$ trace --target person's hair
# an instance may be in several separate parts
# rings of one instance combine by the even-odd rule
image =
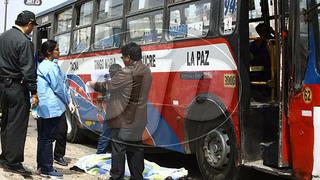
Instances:
[[[265,38],[270,39],[272,38],[272,34],[274,34],[274,30],[271,28],[273,27],[271,27],[265,23],[259,23],[256,27],[256,29],[255,27],[257,33],[258,33],[260,37],[264,37]]]
[[[48,40],[42,44],[41,47],[41,51],[42,57],[48,57],[49,54],[47,53],[50,52],[54,51],[54,50],[57,44],[57,42],[53,40]]]
[[[131,42],[121,48],[121,52],[123,56],[130,56],[130,60],[131,59],[134,61],[138,61],[142,59],[142,54],[140,46],[133,42]]]
[[[25,26],[30,22],[25,22],[17,20],[15,22],[16,25],[21,26]]]
[[[119,71],[120,71],[122,67],[118,64],[112,64],[109,69],[109,73],[111,78]]]

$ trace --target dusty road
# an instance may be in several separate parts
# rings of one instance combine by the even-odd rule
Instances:
[[[85,144],[77,144],[67,143],[67,146],[65,159],[68,161],[69,165],[68,167],[61,166],[54,163],[54,167],[59,171],[63,173],[64,175],[63,179],[69,180],[73,180],[77,179],[82,180],[94,180],[103,179],[98,177],[83,173],[70,170],[68,169],[71,167],[78,161],[78,159],[86,155],[94,154],[96,150],[95,148],[96,142],[94,142],[88,138],[88,139],[83,142]],[[198,180],[202,180],[195,158],[191,156],[185,156],[181,154],[172,152],[173,153],[146,153],[145,158],[150,161],[156,162],[159,166],[174,168],[179,168],[183,167],[189,171],[188,179]],[[33,172],[33,176],[25,179],[34,179],[36,180],[45,179],[37,174],[36,169],[37,164],[36,163],[37,139],[36,121],[30,116],[29,123],[26,143],[25,150],[25,157],[24,166]],[[241,172],[239,176],[239,180],[254,180],[258,179],[263,180],[284,180],[284,178],[274,176],[260,172],[250,169],[244,168]],[[24,177],[20,175],[4,171],[1,167],[0,169],[0,180],[17,180],[24,179]]]
[[[99,179],[98,177],[89,175],[87,174],[69,170],[69,168],[73,166],[77,161],[81,157],[86,155],[95,153],[94,147],[89,147],[77,144],[67,143],[67,146],[65,159],[68,161],[69,165],[68,167],[61,166],[54,163],[54,167],[59,171],[63,173],[64,175],[63,179],[81,179],[86,180],[91,179],[89,180]],[[37,175],[36,168],[37,167],[36,160],[37,142],[37,138],[36,121],[31,117],[30,117],[25,148],[25,155],[24,166],[28,169],[32,171],[33,175],[26,179],[43,179],[43,177]],[[4,171],[1,167],[0,170],[0,180],[6,179],[10,179],[17,180],[24,179],[24,177],[20,175]]]

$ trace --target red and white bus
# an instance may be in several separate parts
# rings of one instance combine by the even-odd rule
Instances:
[[[119,47],[132,41],[141,45],[143,52],[143,62],[150,66],[153,78],[148,105],[148,124],[144,134],[144,144],[160,147],[183,153],[195,154],[204,179],[231,179],[236,177],[240,166],[245,166],[282,176],[289,176],[299,179],[310,179],[320,177],[320,98],[318,94],[320,90],[320,39],[319,33],[320,15],[319,0],[252,0],[248,1],[236,0],[70,0],[37,15],[37,21],[40,25],[35,29],[33,39],[37,50],[43,40],[54,39],[58,41],[62,57],[59,63],[63,70],[67,72],[73,96],[73,101],[79,106],[76,117],[68,114],[68,140],[73,141],[79,140],[81,129],[89,129],[99,132],[102,126],[97,117],[97,94],[86,91],[85,82],[106,75],[111,64],[122,63]],[[268,25],[271,36],[264,40],[258,36],[255,27],[261,23]],[[263,41],[264,47],[258,46]]]

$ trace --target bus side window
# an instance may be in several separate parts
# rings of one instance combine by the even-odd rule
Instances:
[[[237,0],[224,0],[222,4],[223,4],[223,10],[221,15],[220,30],[222,34],[231,34],[235,30],[237,17]]]
[[[130,13],[133,13],[138,11],[143,10],[149,9],[162,6],[164,5],[164,0],[131,0],[130,3]]]
[[[128,22],[128,28],[129,36],[128,41],[133,41],[139,44],[145,44],[154,42],[158,42],[161,40],[162,34],[162,28],[163,16],[162,11],[156,11],[158,12],[147,14],[142,15],[144,16],[137,16],[129,18],[127,22]]]
[[[75,22],[76,27],[78,27],[91,24],[92,20],[93,8],[93,1],[90,1],[86,3],[81,5],[82,6],[77,7],[77,13],[76,24]]]
[[[120,17],[122,16],[123,8],[123,0],[101,0],[99,1],[98,12],[98,18],[99,20],[104,19],[116,17]]]
[[[191,3],[175,6],[170,9],[170,22],[169,26],[168,35],[169,40],[177,39],[182,38],[196,38],[206,36],[209,30],[210,18],[210,8],[211,4],[210,3],[205,1],[200,1],[202,2]]]
[[[71,30],[72,18],[72,9],[69,9],[63,12],[58,14],[57,17],[57,25],[56,29],[55,29],[57,33],[66,32],[64,31],[69,31]]]
[[[110,48],[115,47],[119,47],[121,38],[120,37],[122,30],[122,21],[120,20],[116,21],[114,21],[102,24],[96,25],[95,28],[95,39],[93,48],[98,50]]]
[[[70,46],[70,33],[64,33],[66,34],[62,34],[57,36],[56,35],[54,39],[59,43],[60,54],[61,56],[66,55],[68,55]]]
[[[92,27],[89,27],[80,29],[74,31],[74,38],[72,52],[75,53],[80,53],[88,50],[90,46],[91,28]]]
[[[299,9],[300,16],[297,23],[296,28],[296,34],[295,34],[297,41],[297,43],[295,43],[295,49],[294,54],[295,52],[294,59],[294,81],[295,89],[298,90],[301,88],[305,74],[307,66],[308,54],[308,42],[309,44],[308,35],[308,23],[306,22],[305,21],[303,13],[303,9],[307,9],[307,3],[308,2],[304,1],[299,3],[300,6]]]

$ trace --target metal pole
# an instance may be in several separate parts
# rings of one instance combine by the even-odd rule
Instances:
[[[8,0],[4,0],[5,10],[4,23],[4,33],[6,31],[7,19],[7,10]]]

